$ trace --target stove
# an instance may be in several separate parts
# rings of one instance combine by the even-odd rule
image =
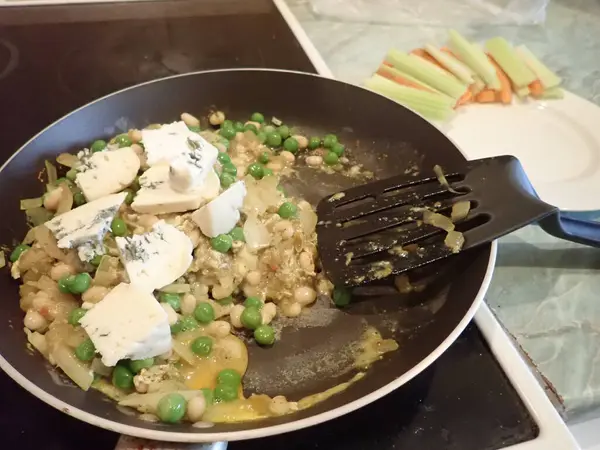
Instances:
[[[0,13],[0,108],[5,132],[0,143],[0,159],[4,160],[37,132],[70,111],[94,99],[128,86],[168,75],[201,70],[236,67],[280,68],[333,76],[296,20],[282,0],[179,0],[168,1],[1,7]],[[476,319],[442,357],[426,371],[392,394],[358,411],[328,423],[289,434],[251,441],[196,447],[238,450],[272,449],[303,450],[327,448],[331,450],[388,449],[533,450],[550,449],[568,450],[577,448],[566,427],[510,340],[484,304],[477,314]],[[23,448],[107,450],[114,448],[120,436],[76,420],[44,404],[19,387],[4,374],[0,374],[0,390],[7,406],[0,413],[0,428],[7,448]]]

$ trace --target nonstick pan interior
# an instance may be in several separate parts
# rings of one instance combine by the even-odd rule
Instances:
[[[490,261],[491,247],[485,246],[456,256],[424,273],[429,281],[426,290],[417,294],[398,295],[382,287],[360,295],[370,297],[343,310],[330,309],[317,305],[309,317],[289,322],[280,340],[269,350],[250,345],[250,365],[245,381],[246,393],[257,392],[283,395],[293,400],[325,390],[352,377],[348,344],[356,338],[366,323],[376,326],[385,337],[394,337],[401,347],[372,366],[364,378],[339,394],[309,409],[279,418],[249,423],[217,425],[205,429],[145,422],[123,412],[97,391],[84,392],[74,387],[49,367],[42,357],[28,351],[22,327],[23,315],[18,303],[18,284],[6,274],[0,278],[3,300],[0,304],[0,353],[4,359],[0,365],[14,378],[44,400],[79,418],[119,432],[171,441],[201,441],[242,439],[287,431],[335,417],[376,399],[421,371],[452,342],[474,313],[476,304],[482,298]],[[45,159],[54,159],[60,152],[80,149],[96,139],[107,138],[127,129],[176,120],[183,111],[202,116],[217,108],[224,111],[229,117],[242,120],[255,111],[275,116],[311,135],[337,134],[355,158],[379,178],[405,172],[411,174],[428,173],[436,163],[446,170],[459,169],[465,159],[454,145],[425,120],[383,97],[341,82],[298,73],[263,70],[233,70],[191,74],[164,79],[125,90],[92,103],[70,114],[42,132],[21,149],[0,171],[0,203],[5,208],[0,228],[4,245],[20,241],[26,232],[25,218],[18,206],[20,199],[39,196],[44,186],[36,179]],[[289,193],[298,194],[314,203],[323,196],[352,185],[353,180],[307,169],[300,170],[297,177],[286,181]]]

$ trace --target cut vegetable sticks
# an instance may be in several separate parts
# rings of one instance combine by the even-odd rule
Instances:
[[[478,103],[494,103],[498,101],[497,97],[497,93],[495,90],[489,89],[484,89],[475,96],[475,101]]]
[[[562,81],[560,77],[559,77],[540,61],[524,44],[515,48],[517,54],[534,73],[540,82],[544,89],[548,89],[556,87],[560,85]]]
[[[419,48],[420,49],[415,49],[410,52],[409,53],[409,54],[417,56],[436,66],[445,72],[447,72],[446,68],[445,68],[435,59],[423,49]]]
[[[541,83],[540,80],[537,80],[533,82],[528,86],[530,92],[532,96],[538,98],[542,96],[544,92],[544,88]]]
[[[413,78],[389,66],[384,63],[378,69],[376,73],[399,84],[417,89],[423,90],[431,92],[435,92],[433,89]]]
[[[494,67],[500,82],[501,89],[498,93],[498,100],[502,103],[507,105],[512,103],[512,88],[511,83],[508,77],[501,68],[489,54],[488,56],[489,60]]]
[[[441,51],[431,44],[427,44],[425,47],[426,52],[439,63],[438,64],[451,73],[463,82],[469,85],[474,84],[473,71],[454,57]]]
[[[468,66],[477,74],[480,76],[489,88],[496,90],[500,90],[500,83],[495,70],[489,61],[487,57],[479,47],[470,43],[459,33],[455,30],[449,30],[449,37],[450,49]]]
[[[519,89],[526,87],[535,81],[537,77],[521,59],[517,54],[513,48],[504,38],[496,37],[487,41],[485,45],[488,52],[507,75],[513,84]]]

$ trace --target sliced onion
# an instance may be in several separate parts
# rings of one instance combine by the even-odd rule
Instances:
[[[189,345],[186,345],[178,340],[172,339],[172,348],[174,352],[189,364],[193,366],[197,365],[199,360],[196,356],[191,350]]]
[[[26,210],[25,213],[29,222],[35,227],[44,223],[52,218],[52,213],[44,208],[39,206],[38,208],[34,208]]]
[[[453,230],[448,232],[444,242],[447,247],[451,249],[453,253],[458,253],[462,248],[464,244],[465,240],[463,234],[459,232]]]
[[[94,358],[91,364],[91,368],[93,372],[106,377],[110,376],[112,372],[112,368],[108,367],[102,363],[101,358]]]
[[[414,290],[413,286],[410,282],[408,275],[404,274],[403,274],[396,276],[394,279],[394,284],[399,293],[403,294],[407,294],[412,292]]]
[[[61,153],[57,158],[57,162],[62,165],[70,168],[74,168],[80,165],[81,163],[80,159],[75,155],[68,153]]]
[[[460,201],[453,204],[451,214],[451,220],[455,223],[464,219],[467,217],[470,210],[470,201]]]
[[[58,177],[57,176],[57,172],[56,168],[50,161],[46,160],[45,162],[45,166],[47,174],[49,184],[55,184]]]
[[[247,247],[252,251],[256,251],[262,248],[269,246],[271,241],[271,236],[266,226],[260,222],[255,213],[249,215],[244,225],[243,230]]]
[[[62,190],[61,195],[56,212],[57,216],[62,214],[71,210],[73,205],[73,195],[70,189],[65,183],[61,183],[59,188]]]
[[[53,258],[62,261],[66,259],[66,254],[62,250],[58,248],[56,239],[50,230],[45,226],[41,225],[35,228],[35,238],[36,240],[47,254]]]
[[[53,350],[50,355],[53,359],[58,367],[74,382],[83,390],[87,392],[93,381],[93,373],[88,366],[78,360],[66,346],[62,345],[58,345]]]
[[[6,266],[6,260],[4,251],[0,251],[0,268],[2,268]]]
[[[45,336],[37,332],[31,332],[29,329],[25,328],[25,332],[27,335],[28,342],[38,351],[46,358],[48,358],[48,346],[46,342]]]
[[[20,200],[20,208],[21,210],[25,210],[42,207],[43,205],[43,199],[44,198],[40,197],[38,198],[24,199]]]
[[[186,293],[190,292],[191,289],[189,284],[176,283],[172,283],[172,284],[162,287],[164,288],[158,289],[162,292],[169,293],[181,294],[179,293]]]
[[[441,185],[447,188],[449,192],[456,193],[454,194],[459,194],[459,192],[455,190],[451,187],[444,174],[441,167],[439,165],[435,165],[434,167],[434,171]]]
[[[24,244],[28,244],[28,245],[34,242],[35,240],[35,235],[37,226],[36,227],[30,228],[27,233],[22,242]]]
[[[298,218],[301,224],[303,230],[306,235],[310,235],[315,229],[318,219],[316,214],[310,205],[306,203],[304,203],[305,206],[300,208],[298,215]]]
[[[448,232],[454,230],[454,225],[450,219],[444,215],[427,210],[423,211],[423,221],[425,224],[429,224],[433,226],[444,230]]]

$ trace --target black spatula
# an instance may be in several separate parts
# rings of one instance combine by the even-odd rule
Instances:
[[[469,201],[470,210],[466,218],[456,222],[455,228],[464,238],[463,251],[490,241],[537,221],[543,230],[556,237],[600,248],[600,223],[574,219],[562,216],[559,210],[538,198],[519,161],[511,155],[468,161],[463,172],[445,174],[451,188],[441,184],[437,176],[421,179],[410,178],[405,175],[390,178],[349,189],[323,199],[316,208],[319,221],[317,226],[318,244],[323,270],[336,286],[357,286],[423,266],[454,254],[457,249],[455,245],[448,246],[444,241],[447,235],[446,230],[422,222],[425,215],[432,211],[449,217],[454,203]]]

